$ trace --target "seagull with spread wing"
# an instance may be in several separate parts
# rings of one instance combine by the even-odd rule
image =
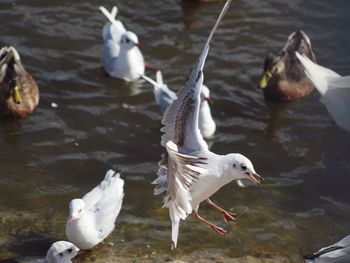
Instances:
[[[185,220],[188,215],[194,211],[197,218],[202,222],[208,225],[215,231],[220,234],[224,235],[226,230],[210,222],[198,214],[199,203],[206,201],[221,213],[223,214],[225,221],[235,221],[236,214],[229,212],[217,205],[209,199],[211,195],[218,191],[221,187],[234,180],[248,178],[258,185],[262,183],[262,177],[256,173],[250,160],[241,154],[235,153],[224,155],[219,155],[210,151],[207,144],[203,138],[198,127],[198,122],[201,98],[201,91],[203,84],[203,69],[208,52],[211,39],[221,20],[228,8],[231,0],[228,0],[223,8],[219,17],[211,32],[198,60],[191,73],[186,84],[177,94],[177,98],[167,109],[162,120],[164,126],[161,130],[164,134],[162,135],[161,144],[166,147],[167,153],[159,163],[158,177],[153,183],[158,184],[154,191],[155,195],[166,192],[164,200],[164,207],[168,207],[172,226],[172,238],[173,246],[176,247],[178,238],[180,219]]]

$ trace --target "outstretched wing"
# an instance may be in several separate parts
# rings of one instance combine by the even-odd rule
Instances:
[[[177,94],[177,98],[167,109],[163,117],[162,123],[164,126],[161,130],[163,133],[161,143],[164,147],[168,141],[172,141],[180,147],[185,148],[191,151],[197,151],[208,148],[208,147],[201,134],[198,127],[198,117],[199,113],[201,89],[203,82],[203,69],[208,52],[210,42],[219,24],[227,10],[231,1],[232,0],[227,1],[208,38],[197,63],[193,69],[185,85]]]
[[[123,188],[124,186],[124,180],[120,178],[120,174],[112,170],[108,170],[103,181],[91,191],[85,195],[82,199],[86,205],[89,212],[95,219],[95,227],[100,234],[100,238],[103,239],[114,229],[114,223],[121,209],[124,192]]]

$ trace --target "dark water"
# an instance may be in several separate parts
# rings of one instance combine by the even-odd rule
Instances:
[[[24,65],[38,82],[41,94],[40,106],[34,114],[24,121],[0,121],[0,258],[44,255],[49,245],[56,240],[65,239],[64,227],[69,199],[81,196],[97,184],[110,167],[121,170],[126,181],[124,206],[111,239],[116,245],[106,253],[103,248],[96,248],[96,257],[137,257],[170,255],[170,226],[167,210],[161,208],[161,198],[153,196],[150,182],[154,180],[158,161],[163,150],[159,143],[161,114],[154,101],[151,86],[144,84],[128,84],[108,77],[102,72],[100,63],[101,31],[105,19],[97,7],[102,4],[109,8],[117,2],[111,1],[24,0],[20,1],[2,0],[0,4],[0,45],[14,45],[20,52]],[[220,204],[241,214],[237,223],[227,227],[229,234],[224,237],[217,235],[191,217],[181,224],[179,246],[175,254],[179,257],[188,253],[205,253],[235,257],[249,255],[258,257],[285,256],[292,262],[300,262],[300,256],[349,234],[350,224],[350,135],[336,126],[319,99],[317,92],[297,102],[281,106],[265,102],[261,91],[256,88],[263,60],[267,53],[279,51],[289,34],[299,28],[309,34],[319,63],[343,74],[350,74],[350,1],[306,0],[289,1],[275,0],[234,0],[212,43],[205,69],[205,82],[210,88],[215,102],[212,109],[218,128],[212,150],[217,153],[240,152],[251,158],[257,171],[267,179],[262,189],[251,187],[240,189],[233,183],[224,187],[212,198]],[[146,60],[162,68],[166,82],[174,89],[181,88],[224,2],[201,5],[172,0],[164,1],[118,1],[120,18],[129,29],[137,33],[144,47],[143,52]],[[208,219],[223,225],[221,217],[209,207],[202,205],[200,210]],[[51,108],[51,102],[58,103],[58,108]],[[148,74],[154,78],[154,72],[150,70]]]

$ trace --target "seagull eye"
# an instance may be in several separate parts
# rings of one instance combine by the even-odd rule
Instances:
[[[82,209],[79,209],[79,212],[82,212]]]
[[[244,171],[248,168],[244,165],[241,165],[241,169]]]
[[[68,253],[72,253],[73,249],[71,248],[70,248],[66,250]]]
[[[129,43],[130,41],[127,37],[126,39],[126,43]]]
[[[233,165],[234,169],[236,166],[235,162]]]
[[[58,256],[63,257],[63,253],[62,252],[58,254],[60,255]]]

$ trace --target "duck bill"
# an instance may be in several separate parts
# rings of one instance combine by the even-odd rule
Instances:
[[[261,78],[259,82],[259,87],[263,89],[264,88],[266,88],[269,82],[272,77],[272,75],[270,71],[266,71]]]
[[[261,187],[261,183],[262,184],[264,180],[259,174],[255,173],[249,173],[248,176],[251,181],[257,185]]]
[[[22,101],[22,100],[18,87],[16,86],[13,90],[13,99],[16,104],[20,104]]]

